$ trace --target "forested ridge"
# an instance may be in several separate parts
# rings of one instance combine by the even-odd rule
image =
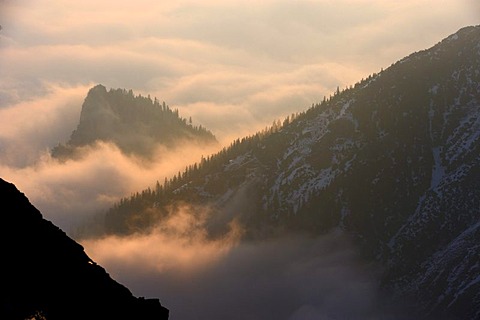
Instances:
[[[155,187],[134,194],[116,204],[105,215],[105,233],[128,234],[148,231],[182,204],[192,205],[192,214],[207,207],[210,215],[206,222],[213,237],[228,229],[229,223],[234,220],[245,228],[244,239],[262,239],[291,233],[326,234],[337,227],[353,237],[364,257],[381,263],[385,269],[380,286],[398,301],[408,299],[422,317],[450,316],[465,319],[476,319],[480,314],[478,237],[480,230],[480,179],[480,111],[480,26],[464,28],[429,49],[413,53],[374,75],[344,90],[337,89],[333,95],[303,112],[287,118],[254,135],[236,140],[217,154],[206,158],[169,179],[160,178]]]
[[[103,85],[97,85],[90,90],[83,104],[78,126],[72,133],[70,139],[64,144],[60,144],[52,149],[52,155],[57,158],[68,158],[79,154],[82,147],[90,146],[99,141],[114,143],[123,153],[143,156],[148,158],[152,156],[159,145],[171,148],[184,142],[210,144],[217,143],[215,136],[211,132],[201,125],[194,125],[192,119],[181,118],[177,109],[171,109],[167,104],[149,96],[135,95],[132,90],[120,89],[111,89],[107,91]]]

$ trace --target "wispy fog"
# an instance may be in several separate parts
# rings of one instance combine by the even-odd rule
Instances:
[[[188,205],[172,207],[169,218],[160,222],[151,233],[126,237],[112,236],[98,240],[82,240],[96,256],[100,256],[103,261],[115,264],[119,262],[126,267],[136,269],[142,273],[147,272],[159,273],[177,271],[187,277],[196,273],[219,260],[224,256],[240,241],[243,231],[240,225],[234,221],[229,224],[227,232],[220,238],[212,240],[205,227],[210,211],[207,207],[195,208]]]
[[[114,237],[82,242],[88,254],[97,262],[106,268],[113,278],[129,287],[135,295],[161,298],[161,302],[171,310],[171,319],[286,319],[290,320],[321,319],[385,319],[390,315],[383,307],[378,293],[375,267],[362,262],[349,239],[339,232],[316,238],[293,236],[261,242],[239,242],[242,231],[240,226],[232,224],[229,232],[222,239],[208,239],[202,219],[192,219],[189,210],[181,210],[169,220],[147,235],[120,238]]]
[[[0,164],[18,168],[29,166],[36,162],[50,148],[62,141],[66,141],[79,122],[81,106],[90,86],[82,86],[72,87],[49,84],[44,87],[45,91],[40,95],[26,98],[16,97],[14,102],[3,106],[0,110]]]
[[[115,145],[106,143],[99,143],[83,150],[84,155],[81,159],[62,162],[52,158],[46,150],[37,161],[26,166],[18,167],[0,164],[0,170],[2,178],[15,183],[20,190],[25,193],[33,204],[42,212],[44,216],[69,233],[76,231],[78,227],[82,226],[94,216],[101,214],[121,198],[150,187],[154,187],[155,181],[163,182],[163,177],[171,177],[186,166],[200,161],[201,155],[209,155],[217,149],[186,143],[179,143],[177,148],[168,150],[159,146],[154,156],[155,162],[151,162],[140,158],[125,156]]]

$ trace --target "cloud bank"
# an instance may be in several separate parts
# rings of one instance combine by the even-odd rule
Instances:
[[[94,83],[101,83],[108,87],[132,89],[138,93],[151,94],[179,109],[186,117],[190,116],[209,128],[224,142],[261,128],[275,119],[306,108],[334,91],[337,86],[346,87],[412,52],[428,47],[465,25],[479,23],[479,5],[475,0],[442,1],[442,5],[432,6],[430,1],[383,1],[379,0],[301,1],[270,0],[266,1],[176,1],[172,3],[144,0],[135,3],[87,0],[76,4],[63,0],[21,1],[1,1],[0,66],[3,75],[0,84],[1,108],[15,103],[43,99],[50,84],[79,88]]]
[[[100,143],[85,150],[85,156],[79,160],[69,160],[63,163],[53,158],[46,152],[34,163],[24,167],[15,167],[0,164],[0,170],[2,177],[15,184],[46,217],[67,232],[71,234],[95,216],[102,213],[123,197],[128,197],[133,193],[153,186],[157,180],[162,184],[165,177],[171,177],[190,164],[200,161],[201,155],[208,155],[214,152],[214,147],[205,147],[200,145],[182,144],[176,148],[167,150],[161,147],[157,149],[154,156],[156,162],[147,162],[143,159],[126,156],[115,145],[107,143]]]
[[[399,319],[400,312],[386,309],[378,292],[378,283],[375,268],[361,261],[347,237],[337,232],[317,238],[294,236],[260,242],[240,242],[241,228],[233,226],[223,238],[210,239],[199,219],[192,219],[188,210],[179,212],[148,235],[133,236],[121,238],[113,237],[82,242],[88,254],[108,270],[112,277],[129,287],[136,296],[161,297],[161,302],[171,310],[171,319],[275,319],[283,320],[328,319]]]

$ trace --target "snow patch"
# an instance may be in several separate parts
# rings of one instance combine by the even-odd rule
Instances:
[[[349,101],[347,102],[343,105],[341,109],[338,117],[344,117],[346,113],[346,112],[350,106],[350,105],[352,101]]]
[[[432,150],[434,161],[434,165],[432,169],[432,173],[431,182],[430,188],[433,190],[436,189],[445,175],[445,169],[442,165],[441,157],[440,152],[441,154],[441,147],[434,147]]]
[[[458,34],[455,34],[451,36],[447,39],[450,40],[457,40],[459,38]]]
[[[429,93],[431,93],[435,95],[438,93],[439,85],[437,84],[433,86],[431,86],[433,87],[429,89]]]

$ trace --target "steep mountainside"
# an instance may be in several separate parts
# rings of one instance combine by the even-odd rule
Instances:
[[[254,238],[286,232],[307,231],[318,235],[339,226],[356,237],[365,256],[375,259],[385,266],[382,288],[392,293],[398,301],[411,300],[422,317],[454,319],[480,319],[480,129],[480,26],[464,28],[427,50],[412,54],[382,71],[333,96],[303,113],[275,124],[269,130],[235,142],[215,156],[194,165],[185,172],[153,190],[147,190],[122,201],[106,214],[106,228],[111,233],[127,233],[147,228],[158,219],[168,214],[166,207],[179,201],[212,206],[212,215],[209,224],[213,237],[234,218],[240,221],[247,227],[247,236]]]
[[[169,311],[160,305],[157,299],[135,298],[128,289],[111,279],[104,269],[91,260],[85,253],[82,246],[71,239],[62,231],[50,222],[43,219],[41,213],[33,207],[25,196],[16,189],[14,185],[0,179],[0,196],[2,207],[2,221],[3,229],[0,235],[3,274],[0,298],[0,319],[51,319],[167,319]]]
[[[72,134],[69,141],[65,144],[60,144],[52,150],[52,156],[59,158],[72,157],[81,147],[91,145],[97,141],[114,142],[124,153],[150,157],[158,144],[170,147],[185,141],[209,144],[218,143],[212,133],[201,126],[194,126],[185,119],[179,117],[178,111],[171,110],[165,103],[160,104],[156,98],[152,101],[150,97],[134,96],[133,92],[120,89],[107,91],[103,85],[97,85],[90,90],[82,106],[80,121],[77,128]]]

